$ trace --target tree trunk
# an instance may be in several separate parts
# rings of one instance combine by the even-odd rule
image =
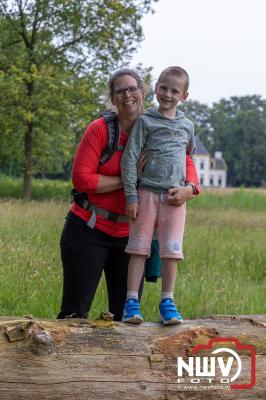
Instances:
[[[33,123],[31,119],[34,112],[34,108],[32,104],[32,99],[34,91],[34,83],[32,75],[31,78],[26,84],[26,89],[29,102],[31,105],[30,109],[31,115],[29,119],[26,124],[26,130],[24,140],[24,154],[25,158],[24,169],[23,195],[24,200],[31,200],[31,189],[32,167],[32,161],[33,139]],[[29,72],[31,76],[30,70],[33,63],[33,57],[30,50],[30,57]]]
[[[218,316],[194,320],[187,320],[181,325],[164,326],[158,323],[144,323],[138,326],[103,320],[92,321],[71,319],[59,321],[4,317],[0,318],[0,400],[57,400],[61,399],[76,400],[137,400],[232,399],[266,399],[266,316],[240,316],[234,317]],[[195,385],[188,376],[184,376],[185,384],[177,383],[177,357],[181,357],[188,363],[188,357],[195,356],[193,350],[196,344],[207,345],[211,340],[219,348],[233,348],[241,358],[242,368],[241,373],[235,383],[249,385],[248,389],[226,389],[224,384],[218,383],[220,378],[218,371],[214,381],[208,386],[204,377]],[[245,350],[236,349],[233,337],[245,346]],[[256,375],[251,374],[252,359],[256,361]],[[230,357],[227,353],[223,360],[225,367]],[[229,342],[223,343],[219,338],[231,338]],[[255,385],[250,384],[252,376],[256,379]],[[205,356],[210,355],[210,350],[205,350]],[[203,355],[203,350],[196,355]],[[251,348],[257,352],[252,354]]]
[[[28,123],[28,127],[24,140],[24,150],[25,158],[24,171],[23,192],[23,197],[26,201],[31,199],[31,189],[32,167],[32,143],[33,127],[32,123]]]

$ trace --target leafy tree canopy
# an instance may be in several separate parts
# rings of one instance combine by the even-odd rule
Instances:
[[[221,149],[228,164],[228,182],[233,186],[245,185],[246,186],[259,186],[266,183],[266,101],[255,95],[254,96],[232,97],[227,100],[224,99],[213,105],[211,123],[213,127],[213,139],[212,150],[217,149]]]
[[[255,96],[232,97],[228,99],[223,99],[210,107],[195,101],[184,103],[183,108],[187,115],[195,122],[195,131],[202,141],[208,150],[212,153],[217,150],[221,150],[228,166],[228,184],[234,186],[258,186],[266,184],[266,100],[262,100],[260,96],[254,95]]]
[[[105,81],[112,70],[128,62],[138,44],[143,38],[140,22],[143,14],[151,11],[151,4],[158,0],[100,0],[96,2],[88,0],[18,0],[8,1],[0,0],[0,89],[1,115],[0,130],[5,139],[5,144],[0,145],[1,162],[3,163],[13,155],[17,167],[24,171],[24,196],[30,199],[30,188],[31,176],[34,171],[59,168],[63,160],[69,159],[73,151],[74,139],[80,135],[81,125],[87,120],[97,115],[103,109],[106,102]]]

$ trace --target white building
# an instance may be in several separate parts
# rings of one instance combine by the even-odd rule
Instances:
[[[218,187],[225,188],[227,180],[227,166],[225,161],[222,156],[222,152],[218,151],[215,152],[214,157],[212,157],[198,137],[196,135],[195,139],[196,143],[196,153],[193,157],[197,171],[199,180],[200,186],[205,187]]]

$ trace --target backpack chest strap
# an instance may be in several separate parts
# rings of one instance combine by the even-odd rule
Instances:
[[[94,227],[96,223],[96,219],[97,215],[99,215],[108,220],[114,222],[128,222],[128,218],[124,215],[101,208],[96,206],[88,200],[86,193],[77,192],[74,188],[71,192],[72,197],[72,201],[73,201],[80,207],[92,213],[87,224],[89,227],[94,228]]]
[[[87,210],[92,212],[91,216],[88,221],[87,224],[90,228],[94,228],[94,227],[96,223],[96,219],[97,215],[99,215],[106,219],[106,220],[114,222],[128,222],[128,218],[124,215],[121,215],[115,212],[114,212],[97,207],[91,203],[90,202],[89,208],[88,206]]]

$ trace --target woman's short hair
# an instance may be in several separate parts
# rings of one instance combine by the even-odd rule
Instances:
[[[143,82],[140,76],[136,71],[129,68],[121,68],[114,72],[109,79],[108,83],[109,95],[111,96],[112,93],[114,89],[114,85],[117,78],[122,77],[120,76],[128,75],[134,78],[139,86],[142,87],[143,87]]]

